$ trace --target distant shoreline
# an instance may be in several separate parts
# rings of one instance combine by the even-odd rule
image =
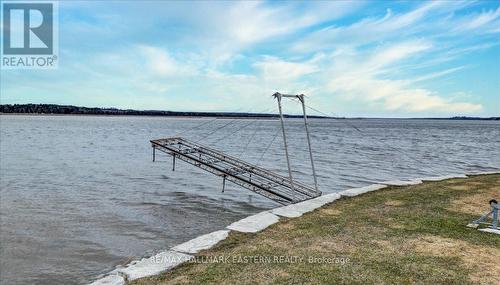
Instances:
[[[36,117],[40,116],[49,117],[79,117],[77,116],[86,117],[142,117],[149,118],[147,117],[168,118],[174,118],[197,119],[260,119],[264,120],[269,119],[277,119],[278,116],[255,117],[251,116],[216,116],[180,115],[147,115],[111,114],[68,114],[46,113],[4,113],[0,112],[0,116],[31,116]],[[325,117],[324,120],[329,118]]]
[[[68,105],[46,104],[0,104],[0,115],[17,115],[40,116],[112,116],[116,117],[131,116],[158,117],[196,118],[215,118],[238,119],[271,119],[278,118],[278,114],[262,113],[230,112],[193,112],[173,111],[151,110],[141,110],[108,108],[84,107]],[[463,120],[500,121],[500,117],[477,117],[459,116],[439,118],[428,117],[420,118],[403,117],[399,118],[369,117],[332,117],[308,115],[309,118],[322,119],[357,119],[361,120],[368,119],[395,119],[418,120]],[[284,116],[288,118],[302,118],[302,115],[295,115],[285,114]]]
[[[68,105],[44,104],[2,104],[0,107],[0,115],[46,115],[50,116],[69,115],[74,115],[113,116],[138,116],[161,117],[209,118],[257,118],[267,119],[278,118],[278,114],[241,112],[196,112],[174,111],[150,110],[142,110],[124,109],[110,108],[84,107]],[[285,114],[284,116],[288,118],[302,118],[302,115],[293,115]],[[317,118],[324,119],[333,117],[319,116],[307,116],[310,118]]]
[[[47,113],[6,113],[0,112],[0,116],[31,116],[35,117],[39,116],[52,117],[69,117],[73,116],[92,117],[143,117],[174,118],[197,119],[258,119],[265,120],[278,119],[278,115],[269,114],[269,116],[230,116],[224,115],[220,116],[212,115],[214,116],[192,115],[146,115],[114,114],[69,114]],[[500,117],[471,117],[459,118],[455,117],[439,118],[413,118],[397,117],[393,118],[387,117],[321,117],[311,116],[307,115],[309,119],[319,119],[326,120],[324,119],[339,120],[380,120],[384,119],[391,120],[439,120],[462,121],[500,121]],[[286,118],[302,118],[302,116],[296,115],[285,115]]]

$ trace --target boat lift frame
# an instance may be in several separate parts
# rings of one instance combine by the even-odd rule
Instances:
[[[305,100],[305,95],[303,94],[294,95],[288,94],[282,94],[277,92],[272,95],[277,99],[281,125],[284,145],[287,164],[290,182],[293,189],[293,180],[291,166],[288,151],[288,147],[286,137],[286,133],[284,123],[284,117],[282,111],[282,103],[281,105],[282,98],[297,98],[300,102],[302,106],[304,122],[307,140],[311,166],[314,180],[314,184],[316,192],[320,193],[318,186],[316,173],[314,163],[311,143],[309,131],[306,111]]]
[[[153,149],[153,163],[156,159],[156,149],[172,156],[172,171],[175,171],[175,167],[176,159],[179,159],[223,178],[222,193],[225,189],[226,179],[236,184],[284,205],[292,204],[317,197],[321,195],[318,186],[313,158],[304,98],[304,94],[294,95],[276,93],[272,95],[277,98],[286,157],[289,177],[285,177],[268,170],[242,160],[233,156],[228,155],[218,150],[193,142],[181,137],[171,137],[153,140],[150,141]],[[296,98],[301,102],[304,116],[304,121],[307,138],[311,164],[315,185],[314,189],[293,179],[291,166],[289,156],[281,102],[282,98]]]
[[[249,163],[214,149],[185,139],[180,137],[171,137],[161,139],[151,140],[153,151],[153,161],[156,161],[156,150],[166,153],[172,156],[173,162],[172,170],[175,170],[175,163],[177,158],[223,178],[223,190],[224,192],[226,179],[227,180],[284,205],[292,204],[317,197],[321,194],[308,186],[296,181],[292,182],[287,178],[263,168]],[[294,188],[290,187],[293,182]]]

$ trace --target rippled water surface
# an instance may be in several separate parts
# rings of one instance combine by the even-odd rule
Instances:
[[[0,284],[83,284],[121,264],[125,264],[131,259],[152,254],[202,234],[223,228],[230,223],[243,217],[278,205],[233,185],[221,194],[221,179],[182,162],[177,163],[175,172],[171,172],[171,159],[165,155],[157,155],[157,162],[152,162],[149,140],[183,132],[186,138],[204,143],[286,175],[286,167],[280,135],[270,144],[279,128],[278,120],[226,120],[142,117],[52,116],[0,116]],[[386,180],[500,169],[500,122],[475,121],[371,119],[367,120],[311,120],[312,140],[320,187],[323,192],[332,192]],[[301,120],[287,120],[294,176],[312,185],[303,126]],[[204,122],[203,127],[185,131]],[[214,134],[206,136],[219,128]]]

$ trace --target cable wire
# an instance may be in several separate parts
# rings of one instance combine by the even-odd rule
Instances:
[[[272,139],[264,151],[256,162],[256,166],[259,166],[262,162],[262,160],[264,156],[273,144],[277,137],[280,132],[280,130],[278,127]]]
[[[239,132],[243,129],[247,127],[256,123],[256,122],[261,120],[261,118],[253,118],[255,119],[251,119],[250,122],[240,127],[235,131],[227,134],[217,139],[213,142],[211,143],[215,143],[220,141]],[[267,109],[261,112],[258,112],[258,114],[265,113],[269,112],[267,111],[274,109],[272,108],[267,108]],[[240,120],[240,118],[237,118],[233,120]]]
[[[388,144],[383,141],[381,141],[377,140],[377,142],[381,143],[392,150],[397,152],[408,158],[417,162],[420,163],[424,164],[423,162],[415,158],[410,156],[406,153],[396,148],[395,148]],[[333,117],[324,112],[321,111],[308,105],[304,104],[307,108],[317,112],[327,117],[328,118],[336,119],[340,117],[336,114],[332,112]],[[365,134],[361,129],[351,124],[350,125],[347,121],[341,120],[340,121],[348,126],[353,128],[364,136],[365,136]],[[296,99],[293,100],[299,103],[301,103]]]
[[[259,131],[262,126],[263,118],[259,123],[257,128],[255,128],[254,132],[251,134],[244,147],[240,152],[238,156],[241,158],[243,158],[250,143],[253,139],[258,131]]]

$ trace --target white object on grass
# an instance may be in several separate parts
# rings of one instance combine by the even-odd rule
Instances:
[[[386,185],[380,184],[374,184],[367,186],[358,188],[354,188],[346,190],[339,192],[339,194],[343,196],[352,197],[369,192],[374,191],[387,187]]]
[[[467,174],[468,175],[487,175],[496,174],[500,174],[500,171],[496,170],[498,171],[491,171],[479,172],[475,172]]]
[[[430,177],[419,178],[420,180],[425,181],[438,181],[455,178],[466,178],[468,177],[464,174],[454,174],[450,175],[446,175],[442,176]]]
[[[400,186],[415,185],[423,183],[422,180],[418,179],[415,179],[411,180],[394,180],[381,182],[380,184],[391,186]]]
[[[279,217],[269,212],[265,211],[245,218],[235,222],[231,224],[227,227],[228,229],[240,232],[250,233],[254,233],[262,230],[275,223],[279,221]]]
[[[482,228],[484,229],[479,229],[479,231],[490,233],[499,234],[500,236],[500,229]]]
[[[271,210],[273,214],[279,215],[284,217],[293,218],[301,216],[306,213],[321,207],[338,199],[342,196],[336,192],[331,194],[323,195],[319,197],[301,202],[296,204],[293,204],[281,207]]]
[[[125,279],[121,276],[117,274],[112,274],[99,279],[90,284],[91,285],[121,285],[125,284]]]
[[[195,254],[202,250],[211,248],[219,242],[227,238],[230,230],[220,230],[214,232],[197,237],[184,243],[178,245],[172,248],[172,250],[179,252]]]
[[[119,268],[114,271],[126,275],[128,280],[130,281],[149,276],[157,275],[185,262],[189,261],[193,256],[186,254],[168,250],[160,253],[156,255],[149,258],[144,258],[139,261],[131,263],[124,268]]]

